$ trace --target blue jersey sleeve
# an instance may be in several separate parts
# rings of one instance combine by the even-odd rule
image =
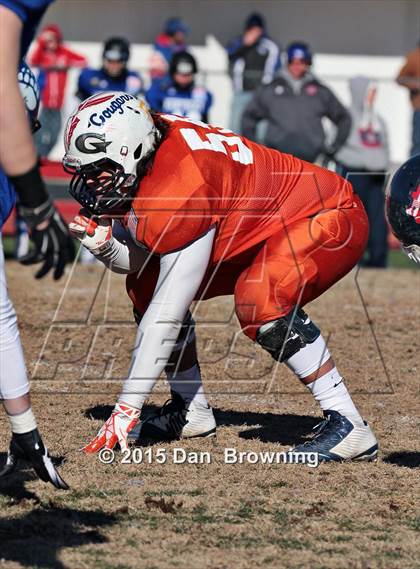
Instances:
[[[54,0],[0,0],[0,4],[6,7],[16,14],[22,21],[24,23],[25,23],[38,12],[44,12],[47,8]]]
[[[21,58],[25,55],[35,35],[36,29],[48,6],[56,0],[0,0],[0,5],[4,6],[17,15],[23,24],[23,28],[21,38]]]

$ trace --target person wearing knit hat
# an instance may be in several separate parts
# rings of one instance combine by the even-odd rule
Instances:
[[[267,128],[263,143],[268,146],[285,153],[292,154],[307,162],[314,162],[323,156],[332,157],[343,145],[350,131],[351,125],[350,115],[331,90],[318,79],[311,71],[313,55],[309,45],[301,41],[290,43],[286,51],[287,65],[270,84],[261,86],[255,93],[243,114],[241,129],[243,135],[252,140],[258,140],[257,126],[266,120]],[[337,127],[334,139],[329,143],[324,130],[323,118],[327,118]]]
[[[231,110],[230,129],[241,135],[241,120],[244,109],[250,101],[256,89],[263,84],[267,84],[271,82],[280,67],[280,48],[268,35],[265,20],[262,14],[254,12],[247,17],[242,35],[235,38],[229,42],[226,48],[229,60],[229,67],[233,85],[233,96]]]
[[[195,80],[198,70],[196,59],[189,52],[179,52],[174,55],[170,63],[169,73],[169,77],[157,83],[152,84],[146,95],[146,99],[150,107],[153,111],[184,116],[194,120],[199,120],[204,122],[208,122],[208,115],[213,99],[212,95],[203,85],[197,84]]]

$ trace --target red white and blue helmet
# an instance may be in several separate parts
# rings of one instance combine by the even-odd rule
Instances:
[[[409,257],[420,263],[420,154],[411,158],[402,165],[393,176],[387,196],[387,215],[392,231],[402,244],[403,249]]]
[[[32,132],[36,132],[40,128],[40,124],[38,120],[38,115],[40,103],[40,91],[37,79],[31,69],[26,62],[22,60],[19,67],[18,74],[18,80],[20,92],[24,100]]]

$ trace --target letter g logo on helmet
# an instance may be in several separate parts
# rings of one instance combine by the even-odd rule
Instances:
[[[106,148],[110,145],[112,141],[105,141],[105,134],[85,133],[78,136],[75,142],[76,148],[81,152],[88,154],[93,154],[102,152],[106,154]]]

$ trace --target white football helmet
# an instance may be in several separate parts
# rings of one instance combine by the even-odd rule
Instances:
[[[104,92],[92,96],[81,103],[72,115],[68,119],[64,135],[65,153],[63,164],[66,171],[74,174],[69,189],[71,195],[92,214],[101,215],[121,208],[126,200],[132,198],[131,191],[137,182],[137,166],[141,161],[150,157],[153,152],[160,135],[144,102],[124,92]]]

